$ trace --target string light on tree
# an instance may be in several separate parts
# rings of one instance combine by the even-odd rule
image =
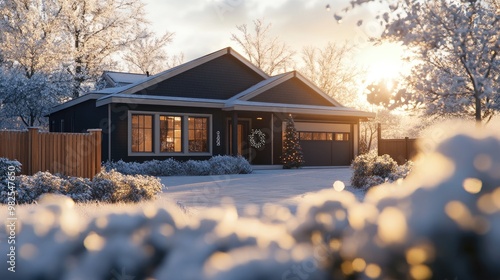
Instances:
[[[302,149],[300,145],[298,134],[296,130],[292,116],[290,115],[286,122],[285,137],[283,147],[283,153],[281,157],[284,169],[299,168],[304,165],[305,162],[303,156]]]

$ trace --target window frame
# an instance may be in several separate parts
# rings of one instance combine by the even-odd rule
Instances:
[[[211,156],[213,153],[213,114],[185,113],[164,112],[152,111],[128,111],[127,126],[128,139],[127,144],[128,156]],[[132,152],[132,115],[153,115],[153,152]],[[181,117],[181,140],[182,145],[181,152],[161,152],[161,146],[160,139],[161,141],[160,128],[160,116]],[[207,130],[208,152],[189,152],[189,129],[188,118],[191,117],[202,117],[207,118]]]
[[[155,138],[155,130],[154,132],[155,124],[155,119],[154,115],[150,114],[132,114],[129,119],[130,126],[129,127],[129,135],[130,133],[129,142],[129,149],[131,153],[142,155],[150,154],[154,152]],[[132,133],[133,127],[132,116],[134,115],[143,116],[147,116],[152,117],[151,120],[151,147],[152,152],[146,151],[147,152],[134,151],[132,150],[133,144],[132,139],[133,131]]]

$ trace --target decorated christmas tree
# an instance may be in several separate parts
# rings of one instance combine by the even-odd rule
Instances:
[[[283,147],[283,153],[281,157],[284,169],[298,168],[304,165],[304,160],[301,146],[300,146],[298,134],[296,130],[294,122],[291,116],[286,120],[286,124],[285,137]]]

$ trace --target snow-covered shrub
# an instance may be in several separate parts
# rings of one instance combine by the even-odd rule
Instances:
[[[106,171],[115,170],[121,173],[131,175],[169,176],[190,176],[213,175],[240,174],[248,174],[252,172],[252,168],[249,162],[244,158],[240,156],[235,157],[231,156],[222,156],[218,155],[204,161],[192,160],[181,162],[171,158],[162,161],[156,160],[147,161],[142,163],[132,162],[127,163],[120,160],[116,162],[106,162],[103,166]]]
[[[125,175],[112,169],[111,171],[102,171],[93,178],[92,183],[92,198],[96,200],[113,203],[120,202],[138,202],[142,200],[147,200],[152,198],[162,191],[163,186],[159,178],[150,176],[136,175]]]
[[[76,202],[87,202],[92,200],[93,198],[92,190],[93,186],[92,185],[92,181],[87,178],[70,177],[66,179],[68,183],[67,185],[66,183],[65,194],[71,198]]]
[[[148,200],[153,198],[162,191],[163,186],[158,178],[154,177],[137,175],[133,176],[129,175],[124,175],[113,170],[109,172],[103,171],[95,176],[93,180],[85,178],[61,176],[62,175],[54,175],[48,172],[38,172],[32,176],[21,175],[16,177],[16,202],[19,204],[27,204],[35,202],[44,194],[58,194],[65,195],[71,198],[76,202],[101,201],[114,203],[117,202],[137,202],[143,200]],[[8,191],[3,189],[0,193],[0,203],[7,203]]]
[[[398,163],[392,159],[388,154],[384,154],[384,155],[376,157],[372,163],[371,170],[371,174],[374,176],[379,176],[383,178],[387,178],[393,173],[397,171]]]
[[[184,168],[185,174],[193,176],[200,176],[209,175],[210,173],[210,164],[208,161],[188,160],[188,161],[181,163]]]
[[[358,156],[352,161],[351,167],[353,170],[353,174],[351,178],[351,186],[365,190],[371,187],[387,182],[392,182],[406,177],[410,173],[413,163],[409,161],[403,165],[399,166],[390,156],[386,154],[381,156],[377,156],[376,152],[372,151],[372,152]]]
[[[129,175],[140,174],[141,174],[143,167],[141,163],[133,162],[125,162],[121,160],[119,160],[115,162],[113,161],[108,161],[104,163],[102,167],[107,171],[115,170],[123,174]]]
[[[353,161],[351,165],[351,169],[353,169],[353,174],[351,180],[351,186],[359,188],[366,185],[366,181],[368,177],[372,175],[371,172],[371,165],[374,160],[377,156],[376,152],[372,151],[371,152],[359,155]]]
[[[252,167],[246,159],[241,156],[234,157],[230,156],[223,156],[220,155],[212,157],[209,161],[210,167],[210,175],[214,175],[237,174],[248,174],[252,172]]]
[[[10,172],[15,172],[17,176],[21,171],[21,167],[22,167],[21,163],[16,160],[10,160],[6,158],[1,158],[0,156],[0,203],[8,203],[8,194],[10,191],[8,187],[8,176]]]
[[[11,166],[14,167],[14,170],[18,175],[21,171],[22,164],[19,161],[15,160],[11,160],[6,158],[0,157],[0,183],[2,183],[7,177],[8,172],[12,170],[8,170]]]

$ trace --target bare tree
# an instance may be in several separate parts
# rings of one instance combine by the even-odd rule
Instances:
[[[351,62],[354,56],[354,48],[346,43],[341,45],[330,42],[322,49],[311,46],[304,47],[302,51],[302,59],[305,66],[300,70],[304,75],[313,82],[326,93],[334,98],[342,104],[348,106],[355,106],[360,104],[357,99],[358,95],[358,85],[363,75],[364,71]]]
[[[261,19],[253,20],[253,33],[246,24],[237,26],[238,33],[231,33],[231,40],[235,41],[241,47],[242,47],[245,54],[250,61],[269,75],[273,75],[285,72],[293,66],[293,57],[295,53],[288,45],[280,41],[278,37],[273,37],[271,34],[271,23],[267,24]]]
[[[157,37],[152,34],[149,36],[133,43],[129,46],[122,59],[127,62],[129,71],[139,71],[143,73],[155,74],[183,63],[183,54],[171,56],[168,54],[165,48],[173,41],[174,33],[166,32],[163,36]]]

